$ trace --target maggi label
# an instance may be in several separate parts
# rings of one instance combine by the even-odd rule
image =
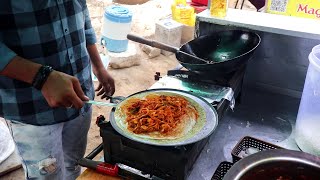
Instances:
[[[320,0],[319,2],[319,6],[318,8],[308,4],[297,4],[295,8],[296,8],[296,14],[295,16],[307,17],[310,16],[310,18],[316,17],[314,18],[320,18]]]
[[[290,16],[301,17],[306,18],[319,19],[320,21],[320,0],[270,0],[268,1],[267,12],[269,13],[276,14],[280,14]]]

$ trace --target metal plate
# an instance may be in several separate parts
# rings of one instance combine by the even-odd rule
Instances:
[[[130,96],[125,100],[119,104],[118,108],[124,103],[131,97],[138,95],[143,95],[141,96],[152,94],[163,93],[167,93],[179,95],[185,97],[186,99],[190,99],[199,105],[204,110],[205,122],[204,126],[196,133],[189,137],[185,138],[186,137],[176,139],[168,140],[161,140],[149,139],[136,136],[135,134],[121,128],[117,123],[118,119],[116,119],[115,112],[115,108],[110,115],[110,120],[111,124],[116,131],[125,137],[135,141],[151,145],[162,146],[179,146],[194,143],[199,141],[207,137],[212,134],[212,133],[216,128],[218,124],[218,116],[216,111],[211,104],[202,98],[194,95],[188,92],[174,89],[152,89],[150,90],[142,91],[134,94]]]

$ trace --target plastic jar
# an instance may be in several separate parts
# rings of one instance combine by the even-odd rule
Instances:
[[[131,28],[132,14],[127,8],[117,5],[113,5],[106,8],[103,19],[102,34],[101,40],[101,44],[106,46],[107,50],[111,52],[122,52],[126,51],[128,47],[128,43],[127,34],[130,33]]]
[[[307,73],[306,77],[303,91],[296,123],[296,127],[295,138],[297,144],[302,151],[319,156],[320,156],[320,45],[314,47],[309,55],[309,62],[310,62]]]
[[[171,8],[172,12],[172,16],[174,20],[183,24],[190,26],[194,26],[195,24],[195,12],[194,8],[188,5],[177,5],[173,4]]]

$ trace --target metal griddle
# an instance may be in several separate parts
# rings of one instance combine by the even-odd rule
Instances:
[[[152,140],[144,138],[139,137],[130,132],[126,129],[121,128],[116,121],[120,121],[115,117],[119,117],[115,114],[116,112],[114,108],[110,114],[110,121],[113,128],[119,133],[125,137],[132,140],[146,144],[158,146],[179,146],[194,143],[203,139],[207,137],[212,134],[212,133],[216,128],[218,124],[218,116],[216,111],[213,106],[206,101],[206,100],[201,97],[197,96],[186,91],[179,90],[173,89],[150,89],[152,90],[147,90],[139,92],[129,96],[126,100],[122,101],[116,108],[118,108],[128,100],[133,97],[140,96],[145,96],[151,94],[167,93],[170,95],[177,95],[192,99],[193,101],[201,106],[205,112],[205,117],[206,121],[204,126],[201,130],[187,139],[183,138],[163,141],[159,140]]]

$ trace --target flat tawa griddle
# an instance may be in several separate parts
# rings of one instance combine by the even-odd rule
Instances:
[[[110,114],[110,122],[113,128],[119,133],[125,137],[132,140],[146,144],[160,146],[179,146],[194,143],[199,141],[207,137],[212,134],[212,133],[216,128],[218,124],[218,116],[216,111],[211,104],[202,98],[194,95],[188,92],[174,89],[152,89],[150,90],[142,91],[131,95],[123,101],[119,103],[117,107],[113,109],[113,110]],[[151,94],[168,95],[174,95],[181,96],[188,100],[191,104],[195,106],[197,110],[202,111],[198,114],[200,115],[199,119],[203,120],[202,124],[196,124],[191,131],[190,131],[183,137],[175,139],[152,139],[140,137],[126,129],[119,123],[121,120],[119,113],[120,113],[119,108],[129,100],[132,98],[141,98]]]

